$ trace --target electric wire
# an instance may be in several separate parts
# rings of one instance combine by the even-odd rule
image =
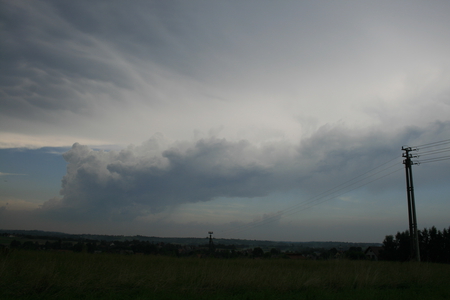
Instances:
[[[280,216],[287,216],[306,210],[310,208],[331,200],[357,189],[397,172],[403,169],[402,167],[382,176],[376,178],[366,183],[353,188],[337,195],[331,196],[329,198],[323,199],[320,201],[310,201],[301,203],[308,206],[298,208],[283,214],[279,213],[274,214],[272,217],[261,220],[263,221],[249,223],[248,226],[242,227],[243,228],[238,228],[232,231],[227,232],[228,234],[233,233],[237,233],[251,229],[261,226],[269,224],[278,220]]]
[[[423,160],[419,160],[418,163],[421,164],[433,162],[440,161],[449,160],[450,158],[450,156],[443,156],[441,157],[431,158]]]
[[[439,153],[450,152],[450,147],[445,147],[447,148],[438,149],[430,151],[423,152],[419,152],[418,155],[420,156],[424,156],[433,155]]]
[[[411,158],[418,158],[415,160],[415,164],[422,164],[446,160],[450,159],[450,156],[443,156],[441,155],[450,152],[450,147],[441,147],[450,143],[450,139],[447,140],[439,141],[421,145],[414,147],[413,151],[417,151],[417,155],[411,156]],[[423,149],[429,149],[427,148],[432,148],[425,151],[420,151]],[[420,158],[426,156],[425,160]]]
[[[348,192],[359,188],[370,183],[400,170],[400,169],[378,177],[370,181],[352,188],[352,189],[344,191],[346,189],[370,178],[396,166],[397,164],[386,167],[370,175],[367,175],[399,158],[398,155],[392,159],[380,165],[375,168],[357,176],[341,184],[327,190],[309,199],[275,213],[270,216],[259,221],[255,221],[232,229],[226,230],[223,233],[229,234],[243,231],[278,220],[282,215],[286,216],[319,204],[335,198]],[[341,191],[343,193],[336,194]]]
[[[397,157],[363,174],[341,184],[325,191],[309,199],[287,208],[276,213],[260,221],[253,222],[249,224],[244,225],[234,229],[230,229],[229,231],[238,230],[243,227],[251,226],[255,223],[259,223],[273,219],[276,220],[279,216],[284,215],[289,212],[307,204],[317,201],[325,197],[328,197],[340,191],[357,183],[365,180],[397,165],[390,166],[379,171],[373,174],[354,182],[351,182],[359,178],[364,175],[369,173],[390,162],[399,157]],[[336,195],[332,198],[338,197]]]
[[[368,182],[362,183],[370,178],[394,167],[398,165],[392,165],[382,169],[370,175],[368,175],[381,167],[390,163],[399,157],[398,156],[382,164],[375,168],[357,176],[341,184],[327,190],[309,199],[277,212],[268,217],[239,226],[232,229],[221,231],[225,234],[237,233],[268,224],[277,221],[283,216],[288,216],[308,209],[315,206],[331,200],[376,181],[391,175],[403,169],[403,167],[395,169],[395,170],[374,178]],[[415,151],[419,151],[418,156],[426,156],[444,153],[450,151],[450,147],[448,147],[420,152],[421,149],[435,148],[450,144],[450,139],[440,141],[419,145],[411,148]],[[443,156],[439,157],[432,157],[420,160],[415,164],[421,164],[434,162],[438,161],[449,160],[450,156]]]
[[[419,145],[417,146],[411,147],[409,147],[417,150],[424,149],[434,147],[445,145],[450,143],[450,139],[446,139],[448,140],[444,140],[431,143]]]

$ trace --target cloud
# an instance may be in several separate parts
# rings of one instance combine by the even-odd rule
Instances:
[[[450,67],[447,55],[450,45],[442,36],[446,36],[448,28],[448,4],[396,3],[391,4],[275,3],[264,1],[237,3],[206,3],[202,1],[138,1],[127,3],[35,1],[1,1],[0,17],[2,26],[0,34],[1,48],[0,101],[1,147],[23,146],[28,147],[71,145],[74,140],[91,145],[139,143],[155,132],[161,132],[175,139],[184,139],[195,130],[206,131],[222,126],[228,139],[258,141],[285,136],[295,141],[310,131],[308,119],[318,126],[343,120],[352,126],[374,126],[398,128],[420,122],[421,126],[436,120],[446,120],[450,108],[448,104]],[[409,13],[396,13],[402,11],[405,5]]]
[[[346,129],[343,125],[321,127],[313,136],[295,145],[288,142],[274,142],[257,145],[245,140],[233,141],[212,137],[188,141],[169,141],[161,135],[156,136],[139,146],[132,145],[120,151],[93,150],[86,146],[76,143],[63,156],[68,164],[66,174],[62,180],[61,199],[52,199],[43,204],[41,211],[54,214],[63,213],[67,217],[87,219],[96,218],[130,219],[160,212],[168,208],[190,203],[210,201],[219,198],[253,198],[296,189],[314,195],[353,178],[358,174],[363,174],[383,163],[390,162],[390,167],[402,168],[401,161],[401,145],[407,143],[418,143],[424,141],[424,137],[448,130],[450,123],[434,124],[427,129],[409,128],[398,134],[375,131],[369,133]],[[385,183],[382,189],[399,188],[396,182]]]
[[[86,2],[63,3],[59,1],[44,1],[37,3],[19,1],[12,3],[2,2],[2,18],[3,22],[2,39],[2,78],[2,102],[3,112],[12,116],[37,120],[42,118],[42,114],[52,118],[51,122],[58,122],[58,116],[53,113],[70,113],[78,115],[95,115],[100,104],[112,102],[131,102],[121,97],[134,89],[139,96],[145,86],[151,87],[158,83],[159,77],[168,64],[180,65],[182,54],[176,49],[183,49],[182,45],[178,44],[189,26],[184,26],[181,11],[172,5],[158,2],[143,2],[126,5],[119,3],[106,5],[99,2],[86,9]],[[158,102],[157,97],[146,97],[146,102]]]
[[[189,206],[191,213],[179,217],[184,220],[200,211],[199,206],[218,202],[273,201],[287,206],[286,193],[297,194],[299,198],[313,196],[393,159],[392,164],[401,168],[401,145],[414,145],[448,139],[450,107],[450,41],[442,38],[449,35],[449,2],[400,1],[389,3],[362,1],[357,3],[246,1],[242,2],[168,1],[135,1],[128,3],[117,1],[0,1],[0,148],[69,147],[78,141],[64,156],[68,166],[59,197],[48,201],[37,212],[52,220],[96,220],[137,220],[151,218]],[[35,165],[32,173],[26,161],[20,159],[14,169],[1,167],[4,172],[31,174],[13,186],[9,179],[7,194],[39,202],[52,197],[62,171],[50,179],[50,169]],[[421,166],[416,178],[430,191],[432,185],[447,186],[445,161],[432,168]],[[391,191],[390,200],[405,183],[400,172],[400,176],[378,180],[366,188],[371,196]],[[38,179],[54,183],[42,199],[38,191],[43,185],[32,178],[47,172]],[[272,205],[269,212],[260,210],[259,216],[284,209]],[[157,136],[140,145],[158,131],[167,137]]]
[[[289,183],[283,183],[284,177],[277,163],[288,158],[280,156],[286,153],[285,149],[279,150],[266,146],[259,148],[246,141],[230,142],[224,139],[211,138],[190,142],[180,142],[172,144],[168,149],[161,149],[160,137],[156,137],[137,147],[131,146],[119,152],[95,151],[77,143],[62,156],[68,162],[67,173],[62,180],[61,201],[48,201],[43,206],[43,210],[58,208],[70,209],[74,213],[95,215],[103,213],[134,217],[146,213],[157,212],[166,207],[192,202],[209,201],[217,197],[256,197],[265,195]]]

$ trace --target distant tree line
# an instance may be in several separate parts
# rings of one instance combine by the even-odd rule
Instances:
[[[10,246],[11,249],[40,250],[46,250],[67,251],[91,253],[113,253],[132,254],[136,253],[147,254],[170,255],[177,255],[182,246],[168,243],[151,243],[153,242],[135,240],[131,241],[116,241],[112,242],[108,241],[96,241],[92,240],[76,241],[70,241],[60,239],[52,241],[47,241],[43,243],[29,241],[21,242],[17,240],[11,241]]]
[[[363,248],[358,246],[345,247],[353,244],[348,243],[337,243],[333,242],[315,243],[305,243],[308,245],[339,245],[339,248],[334,248],[295,246],[288,243],[280,243],[281,247],[266,247],[252,246],[245,244],[230,244],[214,243],[213,252],[207,243],[193,244],[184,244],[157,242],[139,239],[121,240],[111,240],[109,235],[107,240],[102,240],[83,238],[76,236],[64,236],[25,234],[14,234],[19,240],[12,240],[9,246],[11,249],[64,251],[68,251],[88,253],[109,253],[132,254],[150,254],[154,255],[207,257],[228,258],[236,258],[240,257],[251,258],[287,258],[323,260],[332,259],[366,259]],[[11,237],[10,233],[0,233],[1,236],[7,236]],[[7,246],[0,244],[0,248]],[[359,245],[354,242],[353,245]]]
[[[438,230],[434,226],[429,229],[425,228],[418,231],[419,241],[419,245],[421,261],[443,263],[450,263],[450,226],[448,229]],[[396,236],[390,235],[386,236],[383,242],[383,249],[380,253],[380,259],[395,261],[408,261],[411,257],[411,238],[408,230],[401,232],[397,232]]]
[[[239,249],[234,245],[215,244],[212,254],[208,244],[194,245],[182,245],[162,242],[156,243],[148,241],[136,240],[115,241],[81,240],[59,238],[43,242],[42,237],[39,237],[39,242],[35,240],[20,241],[15,239],[10,242],[9,247],[13,249],[35,250],[42,251],[67,251],[83,253],[105,253],[158,255],[184,257],[188,256],[197,257],[238,258],[262,258],[266,259],[275,258],[292,258],[293,254],[295,258],[312,259],[317,259],[321,260],[342,258],[353,259],[366,259],[361,247],[350,247],[347,251],[338,250],[335,248],[329,249],[321,248],[317,249],[309,248],[304,248],[303,251],[285,252],[277,248],[265,249],[259,247]],[[29,236],[23,236],[20,238],[32,238]]]

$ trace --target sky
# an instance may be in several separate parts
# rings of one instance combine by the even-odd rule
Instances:
[[[299,241],[382,242],[385,236],[408,229],[406,189],[402,146],[417,147],[413,176],[419,229],[435,226],[439,229],[449,228],[450,164],[448,160],[450,143],[450,1],[199,1],[44,1],[0,1],[0,229],[30,229],[79,233],[181,237],[206,237],[209,230],[218,238],[228,238]]]

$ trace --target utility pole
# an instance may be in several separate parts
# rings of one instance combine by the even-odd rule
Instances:
[[[409,228],[410,238],[411,259],[415,259],[416,261],[420,262],[420,254],[416,215],[415,202],[413,181],[412,170],[412,165],[418,163],[414,163],[411,159],[417,157],[409,153],[412,151],[417,151],[417,149],[405,146],[401,149],[406,152],[401,156],[404,157],[403,164],[405,165],[406,179],[407,194],[408,208]]]
[[[214,252],[214,246],[212,237],[213,231],[210,231],[208,232],[209,236],[209,250],[210,254],[213,254]]]

